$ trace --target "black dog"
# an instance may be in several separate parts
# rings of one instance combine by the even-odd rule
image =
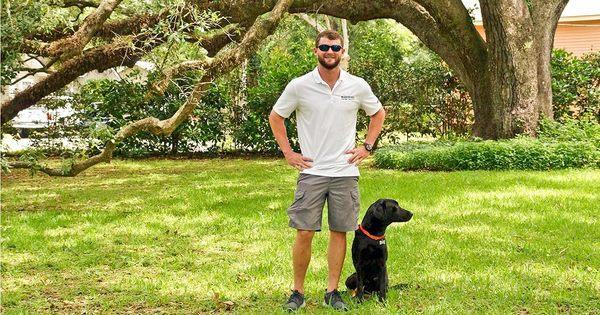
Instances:
[[[386,263],[388,255],[387,251],[387,247],[384,234],[387,226],[394,222],[407,222],[414,216],[411,212],[401,208],[395,200],[389,199],[380,199],[369,207],[359,228],[355,232],[355,237],[352,246],[352,256],[353,262],[356,272],[347,278],[345,284],[349,290],[356,290],[356,297],[359,301],[363,300],[365,295],[377,293],[380,301],[385,301],[388,288],[388,277]]]

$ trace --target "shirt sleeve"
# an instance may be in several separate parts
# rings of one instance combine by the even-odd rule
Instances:
[[[361,90],[359,94],[360,108],[363,109],[368,116],[371,116],[378,112],[382,107],[382,105],[377,97],[373,93],[371,88],[367,82],[363,79],[361,79]]]
[[[284,90],[273,107],[273,111],[274,111],[282,117],[287,118],[297,109],[298,99],[296,91],[295,80],[289,82]]]

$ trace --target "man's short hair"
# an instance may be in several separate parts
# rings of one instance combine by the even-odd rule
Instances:
[[[336,31],[334,30],[326,30],[321,32],[317,35],[315,43],[315,47],[317,47],[321,38],[325,37],[330,40],[337,40],[339,39],[343,47],[343,40],[342,36]]]

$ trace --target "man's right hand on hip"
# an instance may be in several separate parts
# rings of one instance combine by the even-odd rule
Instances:
[[[312,159],[308,157],[305,157],[298,153],[291,151],[288,154],[284,153],[285,159],[287,160],[288,164],[297,169],[301,171],[305,169],[313,167],[312,166]]]

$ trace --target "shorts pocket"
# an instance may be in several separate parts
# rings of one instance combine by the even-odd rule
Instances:
[[[304,199],[305,193],[305,191],[301,190],[297,190],[294,195],[294,200],[292,204],[288,209],[288,212],[292,212],[297,210],[301,208],[304,202],[305,198]]]
[[[350,193],[354,209],[357,213],[360,211],[360,203],[359,194],[358,190],[352,190]]]

